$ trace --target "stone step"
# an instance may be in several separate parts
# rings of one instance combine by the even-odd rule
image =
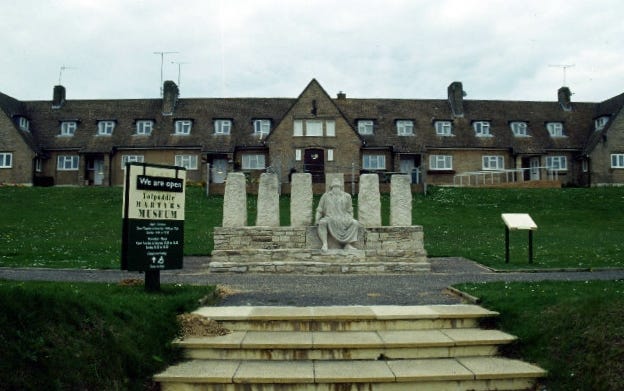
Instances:
[[[482,357],[467,357],[452,359],[384,360],[366,361],[312,361],[247,361],[193,360],[171,367],[164,372],[155,376],[155,381],[160,382],[162,391],[189,390],[231,390],[236,391],[263,390],[313,390],[317,391],[350,390],[383,390],[430,391],[461,390],[523,390],[532,388],[536,379],[545,376],[546,372],[540,368],[524,362],[502,358]]]
[[[249,306],[237,307],[203,307],[193,313],[218,321],[224,327],[232,331],[368,331],[391,330],[445,329],[456,328],[477,328],[481,319],[498,316],[497,312],[491,311],[475,305],[430,305],[426,306],[342,306],[320,307],[253,307]]]
[[[372,257],[365,261],[354,261],[340,258],[332,262],[327,262],[328,256],[323,256],[322,260],[288,261],[282,261],[287,257],[280,257],[273,255],[278,260],[274,261],[250,261],[248,256],[244,261],[213,261],[208,264],[209,273],[255,273],[300,274],[384,274],[427,273],[431,271],[431,266],[429,262],[414,262],[396,261],[392,262],[384,261],[371,261]],[[383,259],[387,260],[388,256]]]
[[[440,358],[476,356],[492,356],[497,354],[499,345],[511,343],[517,339],[513,336],[496,330],[466,329],[442,329],[436,330],[380,331],[331,331],[319,332],[305,331],[301,332],[285,331],[272,332],[258,331],[236,331],[224,336],[186,338],[175,342],[177,346],[184,349],[187,358],[198,359],[229,360],[366,360],[387,359]]]

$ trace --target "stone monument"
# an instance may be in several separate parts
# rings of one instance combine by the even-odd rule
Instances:
[[[319,204],[317,208],[315,221],[318,225],[318,234],[322,244],[321,251],[328,251],[328,233],[347,250],[355,249],[352,244],[358,241],[359,222],[353,218],[353,212],[352,199],[350,195],[342,190],[340,180],[335,178],[331,182],[329,191],[322,195]]]

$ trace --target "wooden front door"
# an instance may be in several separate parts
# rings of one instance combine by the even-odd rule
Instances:
[[[304,156],[304,172],[311,173],[312,175],[312,181],[315,183],[322,183],[324,180],[324,149],[306,149]]]

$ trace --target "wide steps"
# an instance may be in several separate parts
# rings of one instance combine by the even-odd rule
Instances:
[[[274,332],[252,331],[235,331],[225,336],[188,338],[176,342],[177,346],[184,348],[186,357],[195,359],[264,360],[358,360],[396,359],[480,356],[491,356],[497,353],[498,345],[507,344],[515,341],[515,337],[497,330],[465,329],[442,329],[436,330],[366,331],[332,332],[302,332],[282,331]]]
[[[428,305],[426,306],[341,306],[319,307],[205,307],[198,309],[194,313],[219,322],[223,327],[233,331],[366,331],[389,330],[407,330],[453,328],[477,328],[481,319],[498,316],[497,312],[491,311],[475,305]]]
[[[188,337],[174,342],[183,349],[188,360],[154,376],[163,391],[199,390],[214,391],[351,391],[373,390],[386,391],[528,390],[533,387],[537,379],[547,374],[543,369],[527,363],[498,356],[498,346],[514,342],[515,337],[500,331],[477,328],[481,320],[498,314],[478,306],[468,305],[432,306],[261,307],[219,307],[203,308],[195,312],[210,318],[231,329],[230,333],[222,336]]]

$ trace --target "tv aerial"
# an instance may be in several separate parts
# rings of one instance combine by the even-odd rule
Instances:
[[[160,55],[161,59],[160,80],[160,92],[161,98],[163,95],[163,74],[164,60],[164,56],[168,54],[177,54],[180,52],[174,51],[158,51],[152,53]]]
[[[59,74],[58,85],[62,85],[62,76],[64,71],[68,69],[77,69],[77,68],[69,66],[63,65],[60,68]]]
[[[548,66],[551,67],[561,68],[563,73],[563,82],[562,86],[567,86],[567,69],[575,66],[575,64],[552,64]]]

